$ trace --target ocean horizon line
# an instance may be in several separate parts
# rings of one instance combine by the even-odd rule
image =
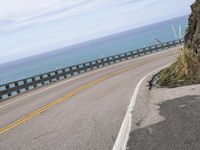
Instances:
[[[157,24],[164,23],[169,21],[178,19],[179,18],[185,18],[190,16],[188,15],[182,15],[184,16],[180,16],[169,19],[162,21],[157,22],[152,24],[145,25],[143,26],[130,29],[119,32],[115,32],[117,33],[107,35],[92,39],[93,40],[88,40],[78,43],[70,45],[69,45],[62,47],[50,50],[46,52],[33,55],[26,57],[25,57],[18,59],[2,63],[0,63],[0,67],[2,67],[4,65],[8,65],[15,62],[18,63],[20,63],[22,60],[23,62],[28,59],[37,57],[37,58],[41,56],[48,55],[49,53],[53,53],[57,51],[62,51],[67,49],[70,48],[74,49],[75,48],[80,48],[80,46],[86,46],[92,43],[95,43],[96,41],[100,42],[98,41],[104,40],[111,37],[119,35],[120,36],[122,34],[126,34],[127,32],[131,32],[131,31],[133,32],[137,30],[138,31],[140,29],[144,29],[144,28],[153,26]],[[68,51],[70,51],[69,49]]]
[[[0,75],[0,84],[8,83],[17,80],[55,70],[56,68],[59,69],[79,64],[99,59],[103,57],[107,57],[139,49],[139,48],[148,47],[159,43],[154,39],[159,39],[160,41],[165,42],[176,40],[171,25],[173,24],[178,31],[180,24],[182,27],[182,34],[184,37],[186,29],[188,26],[188,16],[185,15],[180,17],[153,24],[139,28],[126,31],[95,39],[85,42],[70,46],[64,47],[47,52],[27,57],[13,61],[1,64],[0,65],[1,74]]]

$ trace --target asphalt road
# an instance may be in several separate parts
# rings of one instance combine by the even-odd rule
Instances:
[[[140,91],[138,94],[138,98],[134,108],[132,112],[132,130],[130,134],[129,139],[127,146],[127,150],[200,150],[200,113],[200,85],[195,85],[173,88],[174,89],[158,88],[153,88],[150,92],[146,86],[146,82],[144,82],[140,89]]]
[[[56,149],[63,150],[111,150],[116,139],[135,87],[141,78],[148,73],[152,71],[174,61],[175,57],[172,53],[177,53],[177,48],[170,51],[172,52],[166,51],[157,53],[135,59],[103,68],[68,80],[64,80],[56,83],[15,97],[0,103],[0,150],[7,150],[12,149],[17,150],[30,150],[52,150]]]

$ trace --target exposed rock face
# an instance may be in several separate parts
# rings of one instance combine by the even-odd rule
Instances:
[[[192,12],[192,13],[189,18],[189,25],[185,38],[185,46],[190,49],[194,51],[194,52],[199,54],[200,56],[200,0],[196,0],[196,2],[191,6]]]

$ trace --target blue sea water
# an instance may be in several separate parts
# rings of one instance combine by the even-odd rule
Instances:
[[[188,21],[188,16],[183,16],[162,22],[131,30],[112,35],[83,43],[63,48],[46,53],[15,61],[0,65],[0,84],[4,84],[21,79],[36,75],[51,71],[57,69],[89,61],[101,58],[103,54],[104,58],[105,57],[125,52],[129,51],[146,46],[149,46],[154,44],[158,44],[155,39],[156,37],[163,42],[171,41],[176,39],[173,32],[171,25],[173,24],[177,31],[178,32],[180,24],[182,27],[182,35],[184,36],[187,27]]]

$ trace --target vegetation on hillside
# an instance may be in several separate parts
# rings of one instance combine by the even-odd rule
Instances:
[[[158,84],[163,87],[175,87],[179,86],[195,84],[200,83],[200,56],[195,53],[194,53],[186,48],[182,48],[179,56],[177,61],[169,67],[161,71],[159,75],[159,79]]]
[[[156,83],[163,87],[175,87],[179,86],[195,84],[200,83],[200,15],[199,17],[200,11],[200,0],[196,0],[194,4],[191,6],[192,12],[192,13],[189,18],[189,25],[188,30],[185,37],[185,47],[181,49],[181,51],[177,61],[169,67],[163,70],[158,74],[159,78],[158,82]]]

